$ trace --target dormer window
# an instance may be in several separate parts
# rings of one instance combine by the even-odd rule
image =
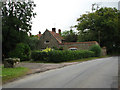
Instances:
[[[47,40],[43,43],[47,44],[51,43]]]

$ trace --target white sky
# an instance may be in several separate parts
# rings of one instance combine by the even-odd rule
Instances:
[[[118,8],[118,1],[120,1],[120,0],[34,0],[34,1],[36,5],[35,10],[34,10],[37,14],[35,18],[33,18],[32,23],[33,21],[32,27],[32,31],[31,31],[33,35],[39,34],[38,33],[40,30],[43,34],[46,29],[51,30],[54,26],[56,29],[56,31],[59,29],[63,30],[61,31],[70,30],[70,26],[73,26],[78,23],[76,21],[80,16],[80,15],[84,14],[87,11],[91,12],[92,4],[95,3],[99,4],[101,6],[99,7],[104,6],[109,6]]]

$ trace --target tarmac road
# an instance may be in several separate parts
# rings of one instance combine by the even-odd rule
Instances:
[[[7,84],[2,87],[5,88],[118,88],[118,57],[107,57],[109,58],[104,58],[88,61],[77,64],[72,65],[64,67],[65,68],[56,69],[48,71],[41,73],[31,75],[24,78]]]

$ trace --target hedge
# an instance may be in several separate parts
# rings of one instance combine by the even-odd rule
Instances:
[[[54,51],[46,52],[38,51],[34,51],[31,53],[31,57],[34,61],[38,61],[51,62],[58,63],[59,62],[63,62],[67,61],[80,59],[84,58],[93,57],[95,56],[93,51],[83,50],[77,51],[73,51],[67,50],[67,51],[53,50]]]
[[[18,43],[16,46],[15,50],[14,50],[10,52],[9,53],[9,57],[14,58],[20,58],[21,61],[29,60],[30,58],[31,51],[29,46],[26,44],[22,43]]]
[[[92,45],[89,50],[94,52],[96,57],[99,57],[101,54],[101,47],[98,45]]]

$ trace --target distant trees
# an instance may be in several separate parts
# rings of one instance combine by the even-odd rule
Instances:
[[[116,52],[120,52],[120,24],[119,26],[120,18],[120,12],[115,8],[110,8],[104,7],[106,8],[101,8],[92,13],[84,14],[79,18],[77,19],[78,23],[76,26],[75,24],[75,26],[79,32],[78,41],[94,41],[92,40],[98,41],[101,46],[106,46],[108,51],[108,53]]]
[[[37,49],[39,42],[38,37],[32,36],[30,36],[27,41],[26,41],[29,46],[31,50],[37,50],[38,48]]]
[[[14,48],[15,50],[15,48],[17,44],[22,42],[25,43],[26,43],[26,42],[28,38],[27,31],[28,33],[31,29],[31,25],[32,23],[31,21],[32,17],[35,17],[36,13],[34,13],[34,10],[33,12],[35,6],[34,2],[14,2],[10,1],[8,2],[3,2],[2,5],[3,3],[2,8],[2,49],[3,53],[2,51],[4,57],[7,57],[8,56],[8,52],[12,51]]]
[[[64,38],[66,42],[76,42],[77,40],[77,36],[76,32],[72,31],[74,30],[70,30],[68,31],[64,31],[62,34],[62,35]]]

